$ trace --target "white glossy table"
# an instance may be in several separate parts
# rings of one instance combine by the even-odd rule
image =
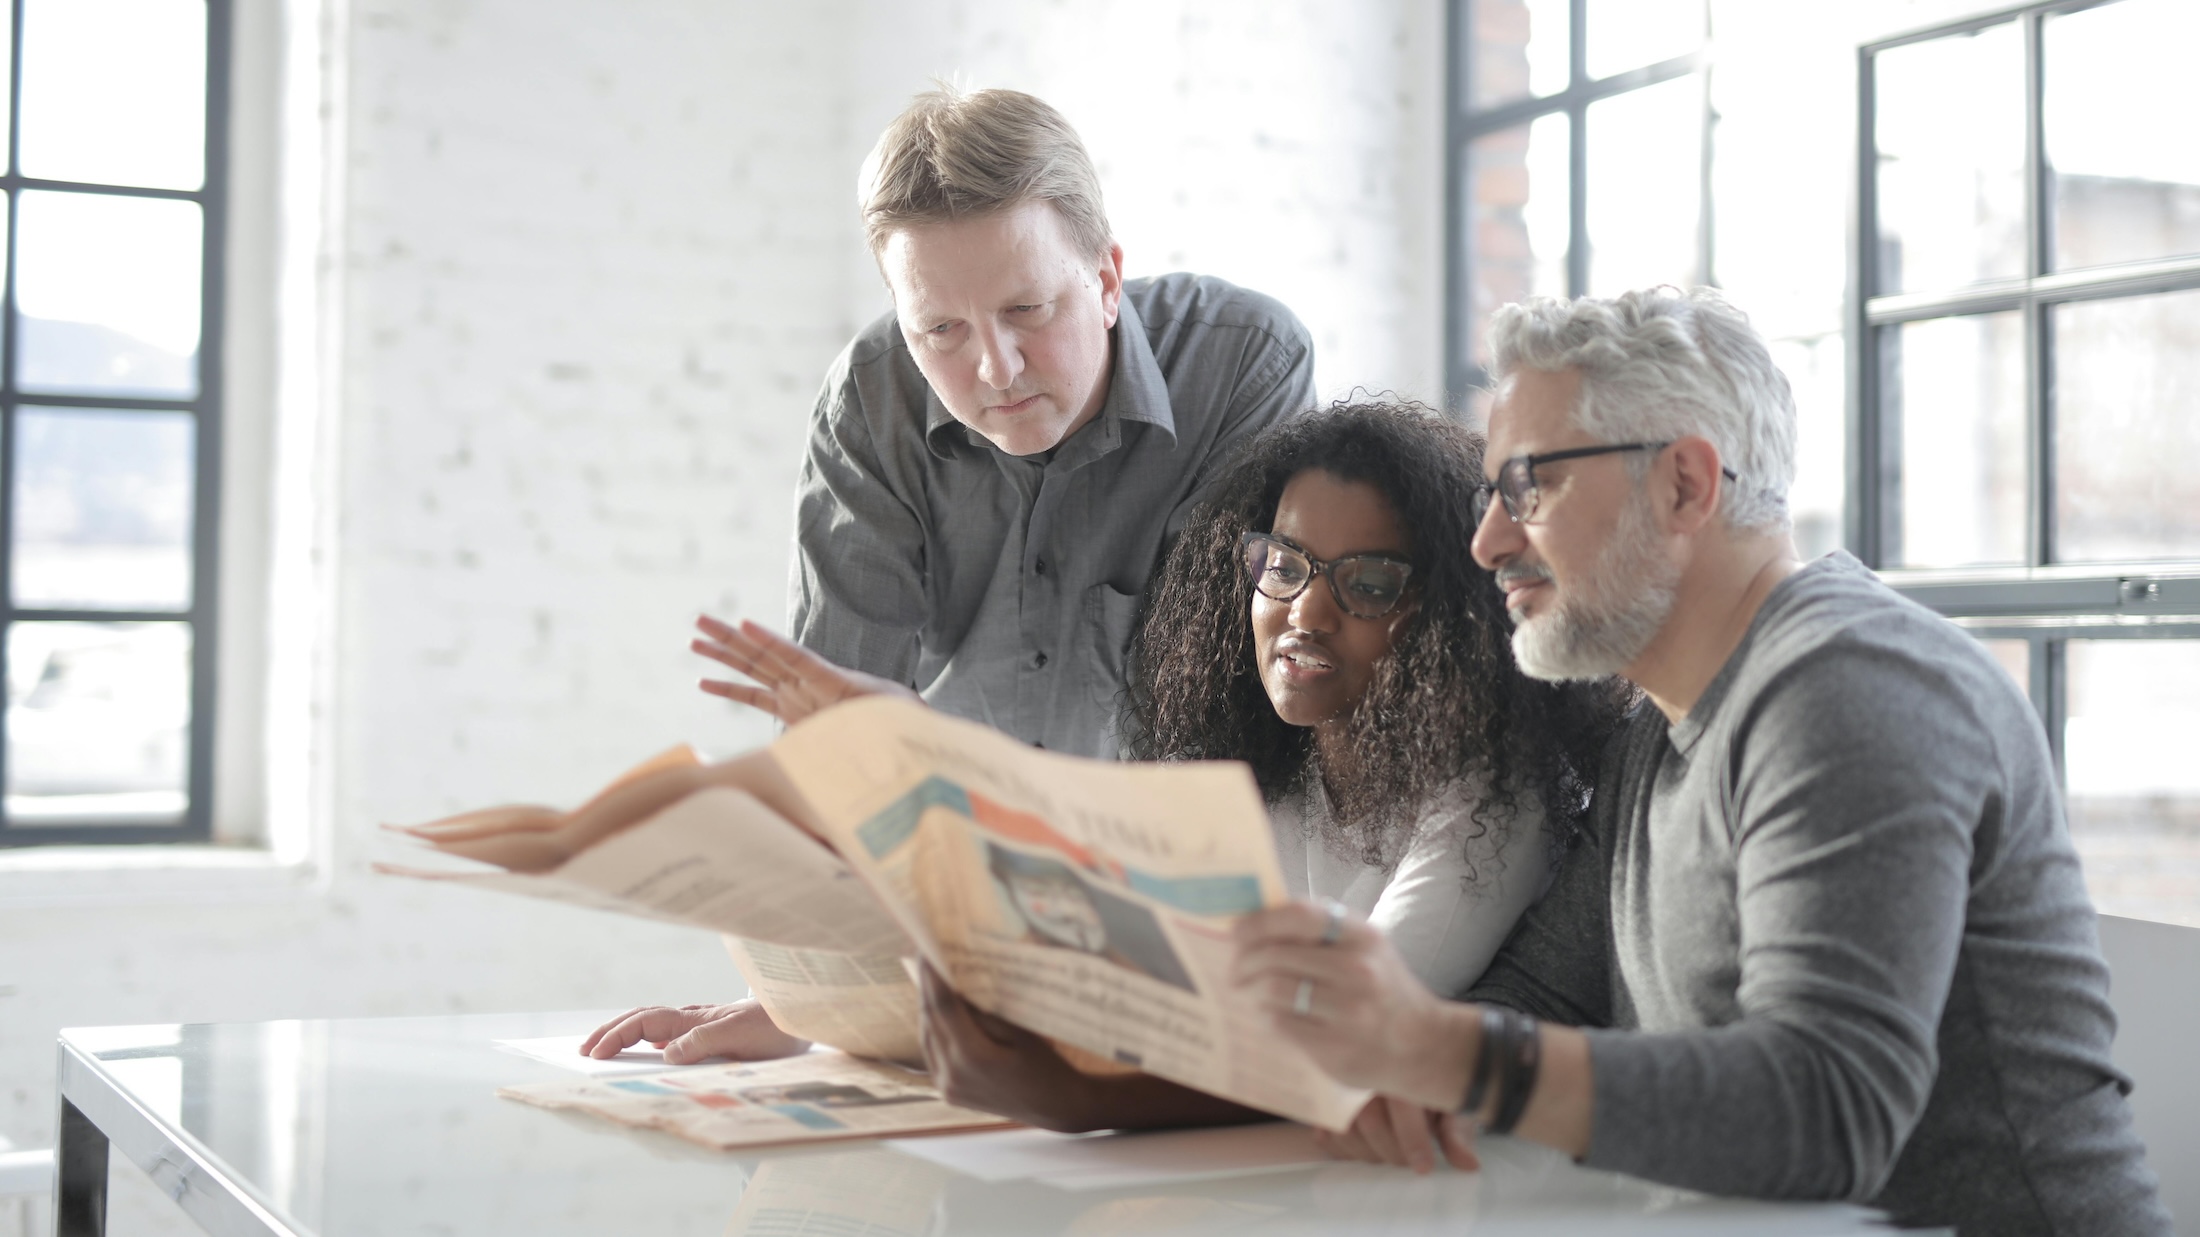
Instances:
[[[1550,1233],[1826,1234],[1878,1231],[1869,1213],[1843,1206],[1778,1206],[1705,1198],[1575,1166],[1558,1154],[1503,1138],[1485,1142],[1483,1172],[1417,1178],[1400,1170],[1341,1164],[1203,1181],[1073,1193],[1034,1181],[979,1182],[873,1142],[731,1155],[494,1098],[497,1086],[573,1075],[492,1047],[492,1039],[578,1033],[600,1021],[590,1013],[74,1029],[61,1034],[57,1230],[64,1237],[102,1234],[109,1147],[148,1173],[202,1228],[218,1237],[367,1237],[384,1234],[645,1234],[649,1237],[893,1235],[1189,1233]]]

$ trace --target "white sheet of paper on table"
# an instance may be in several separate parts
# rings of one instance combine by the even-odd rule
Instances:
[[[671,1066],[666,1063],[661,1050],[642,1044],[630,1047],[614,1057],[600,1060],[581,1055],[578,1046],[587,1036],[578,1034],[535,1038],[494,1040],[493,1044],[500,1049],[585,1075],[602,1076],[665,1072],[669,1070],[693,1067]],[[723,1063],[714,1060],[703,1064]]]
[[[1316,1146],[1311,1129],[1286,1121],[1246,1126],[1133,1134],[1064,1135],[1029,1129],[887,1142],[899,1151],[985,1182],[1031,1179],[1066,1190],[1080,1191],[1254,1174],[1331,1162]]]

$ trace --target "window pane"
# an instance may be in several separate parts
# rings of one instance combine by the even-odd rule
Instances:
[[[182,817],[186,802],[187,735],[190,707],[190,629],[185,623],[13,623],[7,637],[8,706],[6,808],[11,825],[174,823]]]
[[[1476,364],[1487,366],[1486,320],[1496,308],[1532,295],[1565,296],[1569,234],[1569,119],[1563,114],[1551,114],[1526,125],[1489,134],[1472,142],[1468,154],[1468,243],[1473,284],[1468,329],[1471,333],[1470,353]]]
[[[1586,15],[1587,69],[1590,78],[1599,78],[1695,52],[1704,44],[1708,18],[1703,0],[1588,0]]]
[[[191,595],[195,425],[190,413],[24,408],[18,412],[15,456],[13,598],[18,607],[155,609],[186,609]]]
[[[2200,410],[2200,290],[2161,295],[2061,305],[2054,308],[2057,553],[2064,561],[2106,561],[2200,556]]]
[[[2070,825],[2097,908],[2104,913],[2200,925],[2200,763],[2192,759],[2192,737],[2200,732],[2200,640],[2099,640],[2068,643],[2068,715],[2063,736]]]
[[[1586,112],[1589,294],[1603,296],[1660,283],[1688,286],[1698,282],[1702,152],[1705,120],[1702,77],[1691,75],[1594,103]]]
[[[1796,478],[1789,491],[1789,506],[1797,548],[1807,561],[1842,546],[1847,477],[1846,350],[1839,333],[1807,338],[1769,341],[1771,355],[1789,381],[1797,413]]]
[[[196,357],[200,328],[201,210],[192,202],[29,190],[20,195],[17,380],[22,387],[53,391],[186,398],[196,394]]]
[[[1996,662],[2010,675],[2020,690],[2029,694],[2030,642],[2022,639],[1993,638],[1980,641]]]
[[[1527,97],[1556,94],[1567,88],[1570,79],[1569,0],[1471,0],[1472,42],[1470,105],[1480,109]]]
[[[2017,25],[2008,22],[1977,33],[1893,48],[1875,57],[1879,226],[1879,293],[1955,287],[1984,279],[2024,275],[2024,73]]]
[[[203,186],[206,17],[204,0],[23,0],[24,60],[20,164],[24,175],[47,179],[192,190]]]
[[[2026,470],[2023,357],[2020,316],[2012,312],[1908,323],[1882,333],[1885,412],[1890,433],[1898,429],[1900,477],[1890,492],[1899,495],[1899,530],[1889,529],[1889,563],[1913,568],[2022,563],[2025,558]]]
[[[7,132],[13,93],[9,89],[9,79],[13,69],[12,42],[14,32],[11,22],[0,21],[0,132]]]
[[[2055,266],[2068,267],[2200,253],[2200,145],[2183,126],[2169,127],[2145,119],[2192,115],[2191,49],[2200,45],[2200,7],[2189,0],[2124,0],[2078,13],[2047,17],[2044,36],[2044,130],[2053,191]]]
[[[8,220],[14,209],[15,195],[0,191],[0,237],[4,237]],[[0,287],[4,287],[7,274],[7,258],[4,245],[0,245]],[[0,365],[12,364],[12,358],[0,355]],[[19,340],[16,345],[19,352],[21,345]]]

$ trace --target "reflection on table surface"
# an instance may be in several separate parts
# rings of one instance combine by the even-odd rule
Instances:
[[[339,1237],[418,1232],[576,1234],[928,1237],[947,1234],[1376,1233],[1858,1232],[1862,1213],[1846,1208],[1781,1208],[1706,1198],[1576,1167],[1554,1152],[1504,1139],[1486,1143],[1483,1172],[1415,1177],[1401,1170],[1346,1164],[1207,1180],[1077,1192],[1033,1181],[980,1181],[873,1142],[725,1155],[668,1137],[495,1099],[497,1086],[573,1077],[553,1066],[496,1049],[491,1040],[577,1033],[609,1015],[565,1013],[77,1029],[63,1035],[170,1131],[181,1131],[267,1207],[303,1231]]]

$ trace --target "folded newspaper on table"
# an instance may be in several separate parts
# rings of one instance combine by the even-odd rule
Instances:
[[[871,698],[840,705],[799,723],[768,748],[712,769],[708,785],[635,823],[614,829],[537,809],[497,809],[411,830],[446,852],[487,861],[507,870],[465,874],[384,868],[400,874],[467,883],[723,931],[755,995],[784,1030],[864,1056],[916,1058],[917,995],[899,959],[921,955],[974,1005],[1053,1039],[1080,1068],[1133,1067],[1254,1107],[1332,1129],[1344,1129],[1368,1094],[1342,1086],[1267,1028],[1265,1014],[1228,980],[1232,919],[1285,898],[1268,819],[1249,771],[1237,763],[1132,764],[1059,756],[902,700]],[[599,803],[629,780],[695,759],[672,752],[613,785]]]
[[[835,1052],[814,1052],[786,1059],[691,1069],[676,1073],[531,1084],[501,1088],[499,1096],[546,1108],[580,1110],[624,1125],[657,1129],[715,1149],[786,1143],[1001,1128],[1014,1124],[994,1115],[947,1104],[926,1075],[898,1066],[868,1061]]]

